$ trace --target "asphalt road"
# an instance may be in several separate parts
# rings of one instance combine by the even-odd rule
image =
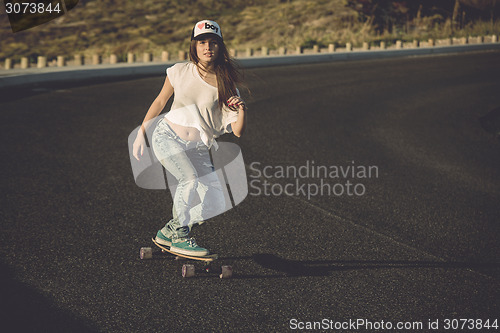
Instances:
[[[152,245],[150,239],[170,216],[171,198],[167,191],[141,189],[133,182],[126,137],[141,121],[163,82],[163,76],[125,80],[29,86],[0,91],[2,174],[2,211],[0,241],[1,326],[14,327],[16,332],[176,332],[180,331],[279,332],[325,319],[332,325],[364,318],[376,325],[401,322],[423,323],[409,331],[428,331],[429,322],[438,321],[439,329],[444,331],[447,319],[499,319],[500,279],[500,142],[491,131],[499,122],[493,111],[500,106],[500,52],[320,64],[247,70],[245,78],[252,95],[242,89],[249,105],[249,126],[243,138],[222,137],[241,146],[248,174],[249,194],[242,204],[192,231],[200,244],[221,255],[222,262],[234,265],[234,279],[221,280],[213,273],[186,280],[180,276],[182,263],[160,255],[149,261],[139,260],[139,248]],[[348,327],[340,331],[368,331],[369,326]],[[334,174],[334,170],[356,169],[356,174]],[[312,166],[329,172],[313,177]],[[487,132],[479,119],[489,114]],[[311,172],[284,175],[280,170]]]

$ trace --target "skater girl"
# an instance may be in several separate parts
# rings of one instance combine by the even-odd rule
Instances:
[[[221,184],[216,176],[209,152],[212,146],[217,149],[216,138],[225,133],[232,133],[239,137],[244,133],[247,108],[240,96],[236,84],[240,82],[240,76],[226,48],[220,27],[215,21],[204,20],[195,24],[192,31],[189,53],[190,62],[178,63],[167,69],[167,75],[161,91],[149,108],[133,145],[133,154],[136,159],[140,159],[146,146],[144,137],[147,128],[162,111],[172,95],[174,95],[173,103],[170,111],[158,122],[151,139],[153,151],[160,162],[175,179],[175,192],[169,178],[169,187],[172,193],[173,203],[173,217],[163,228],[158,231],[155,240],[162,245],[170,246],[171,251],[185,255],[202,256],[209,254],[208,250],[198,245],[189,234],[192,226],[225,211],[225,200]]]

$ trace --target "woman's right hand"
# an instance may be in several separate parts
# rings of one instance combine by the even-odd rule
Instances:
[[[144,135],[141,130],[140,129],[135,140],[133,144],[133,156],[139,161],[143,154],[146,146]]]

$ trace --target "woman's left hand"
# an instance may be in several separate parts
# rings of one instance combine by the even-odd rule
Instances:
[[[247,110],[245,102],[238,96],[233,96],[229,98],[227,102],[228,107],[233,111],[245,111]]]

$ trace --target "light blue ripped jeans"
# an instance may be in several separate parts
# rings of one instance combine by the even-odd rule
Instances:
[[[173,201],[172,218],[161,231],[166,236],[175,241],[187,238],[190,230],[193,225],[204,221],[225,211],[225,199],[221,184],[215,172],[210,156],[208,147],[201,141],[188,141],[181,139],[171,128],[163,118],[158,124],[152,135],[152,145],[155,155],[168,172],[167,178]]]

